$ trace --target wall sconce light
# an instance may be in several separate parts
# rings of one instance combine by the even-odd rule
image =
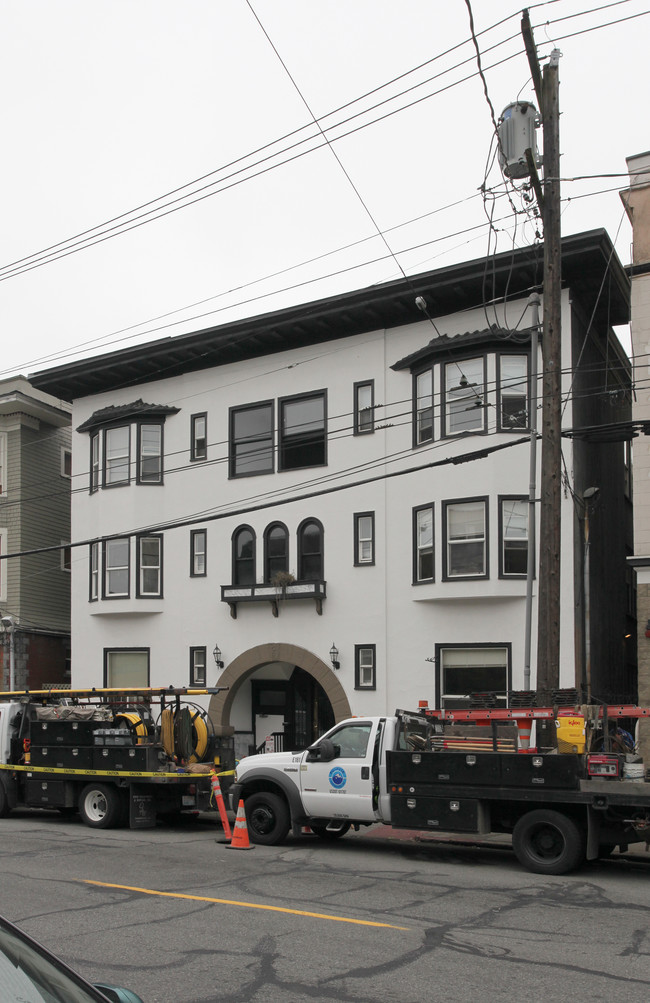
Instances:
[[[217,643],[213,651],[213,656],[216,664],[219,669],[224,669],[224,662],[222,659],[222,655],[221,651]]]
[[[334,643],[333,644],[329,653],[330,658],[333,668],[336,670],[340,669],[339,652]]]

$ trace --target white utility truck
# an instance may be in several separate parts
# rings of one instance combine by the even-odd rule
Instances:
[[[491,832],[512,834],[512,846],[520,863],[534,873],[563,874],[618,847],[650,838],[650,783],[621,726],[650,714],[650,709],[628,705],[614,707],[493,709],[396,711],[395,716],[350,718],[339,723],[304,751],[259,754],[239,761],[230,795],[233,811],[243,798],[250,838],[260,844],[280,843],[293,827],[296,832],[307,826],[323,840],[341,837],[350,829],[381,822],[397,828],[483,835]],[[530,729],[535,720],[555,721],[559,734],[567,734],[567,722],[578,734],[576,742],[559,741],[567,750],[529,748]]]

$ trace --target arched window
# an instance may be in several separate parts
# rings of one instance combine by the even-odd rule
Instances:
[[[323,528],[321,523],[313,518],[302,521],[298,529],[298,575],[300,581],[324,581],[323,542]]]
[[[272,582],[278,572],[289,572],[289,534],[286,526],[281,523],[272,523],[266,528],[264,536],[264,582]]]
[[[241,526],[234,531],[232,539],[233,584],[240,585],[252,585],[256,582],[255,559],[256,540],[255,533],[250,526]]]

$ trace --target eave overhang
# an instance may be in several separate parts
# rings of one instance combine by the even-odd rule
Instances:
[[[431,318],[477,307],[485,301],[487,280],[490,298],[520,298],[543,288],[543,246],[529,247],[408,277],[188,334],[166,338],[37,372],[28,377],[33,385],[67,401],[238,362],[291,349],[332,341],[376,330],[388,330],[424,319],[414,300],[422,295]],[[562,239],[562,281],[582,303],[588,315],[594,314],[594,321],[617,325],[629,322],[630,281],[605,230],[600,229]],[[606,296],[602,296],[603,280],[609,268],[610,276]]]

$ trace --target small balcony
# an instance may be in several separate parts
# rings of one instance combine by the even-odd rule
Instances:
[[[326,596],[326,581],[312,581],[310,582],[296,582],[280,586],[270,584],[240,585],[225,585],[221,587],[221,601],[229,604],[232,619],[237,619],[237,606],[242,603],[252,603],[266,602],[270,604],[273,616],[278,617],[282,603],[306,600],[314,600],[317,614],[322,616],[322,603]]]

